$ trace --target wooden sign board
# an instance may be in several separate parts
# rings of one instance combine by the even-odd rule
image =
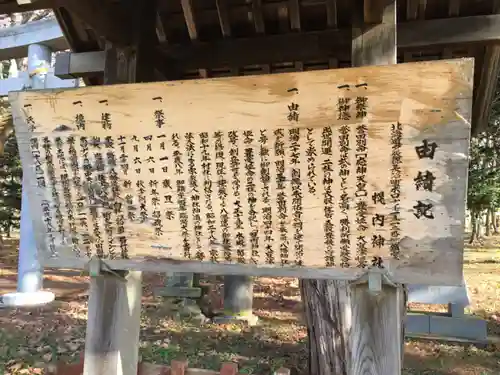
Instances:
[[[173,270],[260,275],[293,275],[297,277],[355,279],[372,266],[384,268],[399,283],[458,284],[462,281],[463,233],[473,79],[473,59],[464,59],[386,66],[188,81],[106,86],[10,93],[23,168],[29,179],[28,191],[38,245],[47,266],[83,267],[94,254],[116,269]]]

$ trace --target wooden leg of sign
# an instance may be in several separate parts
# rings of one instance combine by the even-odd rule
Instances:
[[[374,295],[369,289],[368,284],[351,286],[353,307],[353,322],[359,329],[353,330],[352,343],[353,366],[353,374],[362,374],[369,370],[373,374],[401,374],[404,354],[404,323],[406,316],[407,293],[404,285],[393,286],[383,283],[381,293]],[[352,66],[383,65],[397,64],[397,0],[364,0],[364,9],[359,7],[353,29],[352,52]],[[366,25],[373,20],[379,20],[377,25]],[[372,358],[373,362],[366,361],[366,357]]]
[[[114,275],[105,274],[91,278],[85,350],[84,363],[84,375],[137,375],[142,287],[142,281],[141,272],[133,271],[125,275],[124,280]]]
[[[98,276],[91,277],[90,288],[83,375],[137,375],[141,306],[142,286],[141,282],[142,278],[141,272],[135,272],[123,273],[123,278],[103,272]],[[136,55],[130,48],[118,49],[107,42],[104,84],[125,83],[135,78]]]
[[[139,344],[140,323],[142,288],[142,272],[133,271],[123,274],[123,278],[105,273],[91,278],[88,317],[85,348],[84,367],[84,375],[137,375]],[[107,42],[104,76],[104,84],[110,84],[140,82],[145,82],[154,80],[153,60],[150,53],[154,50],[153,42],[156,35],[155,27],[156,9],[156,1],[134,0],[130,2],[133,7],[135,14],[140,13],[131,24],[123,26],[132,28],[134,36],[133,45],[127,47],[119,48]]]
[[[404,322],[406,311],[406,294],[402,286],[395,287],[384,284],[378,294],[374,295],[367,284],[353,284],[343,281],[319,280],[302,280],[301,285],[309,336],[309,373],[317,375],[354,375],[369,374],[374,375],[401,374],[404,343]],[[364,16],[361,22],[357,21],[353,30],[352,53],[352,62],[354,66],[396,64],[396,0],[357,0]],[[364,27],[364,20],[376,20],[381,23]]]

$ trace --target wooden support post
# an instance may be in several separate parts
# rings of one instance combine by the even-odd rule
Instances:
[[[309,373],[319,375],[335,374],[342,375],[353,375],[370,374],[374,375],[401,374],[403,353],[404,328],[403,323],[406,312],[406,295],[403,287],[382,284],[378,293],[374,294],[367,283],[353,284],[343,281],[313,280],[302,280],[301,285],[309,336],[309,347],[310,353]],[[379,18],[372,10],[364,8],[362,0],[358,1],[357,14],[361,19],[354,21],[352,47],[352,66],[396,64],[396,0],[379,0],[376,8],[383,12],[380,16],[382,23],[366,26],[363,15],[371,20]]]
[[[85,346],[84,367],[83,375],[137,375],[139,356],[139,340],[142,290],[142,273],[137,271],[109,273],[98,268],[98,275],[91,275],[88,315]],[[133,32],[132,38],[133,44],[129,46],[116,46],[109,42],[106,43],[104,80],[105,84],[145,82],[154,80],[150,51],[147,46],[153,47],[156,38],[155,23],[150,21],[155,19],[156,11],[156,1],[144,2],[140,0],[136,0],[140,13],[135,24],[129,25]]]
[[[367,371],[376,374],[401,374],[404,351],[404,322],[406,314],[406,294],[404,286],[383,284],[380,292],[376,296],[371,292],[368,284],[361,284],[352,287],[353,319],[352,324],[360,329],[354,330],[358,334],[352,336],[352,347],[353,363],[353,374],[361,374]],[[367,3],[373,5],[375,12],[379,13],[381,22],[375,26],[367,26],[367,18],[377,19],[369,9],[364,8],[364,21],[360,11],[355,15],[361,17],[354,20],[352,47],[352,66],[382,65],[397,64],[397,0],[373,0]],[[379,358],[371,363],[363,360],[363,355],[369,347],[371,358]]]
[[[368,283],[351,286],[352,292],[353,317],[352,324],[358,328],[352,338],[353,369],[353,374],[361,374],[367,371],[376,374],[401,374],[404,351],[404,322],[406,315],[406,292],[404,286],[383,284],[380,292],[375,296],[371,291]],[[397,64],[397,0],[373,0],[369,2],[380,15],[381,23],[374,26],[367,26],[367,18],[375,19],[379,17],[372,15],[365,2],[364,16],[354,20],[352,47],[352,66],[382,65]],[[364,360],[362,353],[367,353],[366,349],[370,350],[370,358],[377,359],[371,363]],[[359,11],[354,17],[363,14]]]
[[[142,287],[142,272],[135,271],[127,273],[123,273],[124,279],[105,273],[91,277],[85,348],[84,367],[83,375],[137,375]],[[136,65],[135,56],[131,48],[117,48],[107,42],[104,80],[105,84],[122,83],[135,79],[135,69]]]
[[[91,277],[89,297],[89,307],[87,324],[83,375],[137,375],[142,287],[142,281],[141,272],[134,271],[129,273],[122,279],[117,276],[105,274]]]

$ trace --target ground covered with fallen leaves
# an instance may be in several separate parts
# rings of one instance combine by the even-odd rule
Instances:
[[[162,301],[151,296],[151,287],[164,285],[163,275],[150,274],[145,276],[140,352],[143,362],[168,363],[173,359],[188,359],[190,367],[219,370],[221,362],[230,361],[238,362],[242,374],[268,374],[281,366],[295,369],[297,374],[307,374],[306,330],[301,320],[302,309],[297,279],[256,278],[254,294],[254,313],[260,317],[259,325],[253,327],[237,324],[216,325],[212,324],[199,325],[175,321],[169,317],[170,311]],[[58,361],[69,362],[77,361],[84,345],[87,305],[87,278],[72,270],[45,270],[45,288],[56,292],[57,300],[49,306],[34,309],[0,310],[0,374],[43,374],[48,364]],[[493,340],[487,347],[481,348],[466,344],[439,343],[434,341],[410,340],[406,342],[404,375],[500,375],[500,345],[498,339],[500,332],[500,237],[495,237],[476,247],[467,249],[465,260],[465,273],[472,302],[467,311],[487,319]],[[5,240],[0,247],[0,294],[15,289],[17,240]],[[211,299],[214,307],[221,307],[220,284],[211,279]],[[439,310],[445,306],[412,306],[420,309]]]

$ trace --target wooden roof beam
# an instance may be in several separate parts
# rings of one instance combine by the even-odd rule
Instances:
[[[163,49],[166,56],[175,60],[187,70],[203,67],[208,68],[214,68],[249,65],[257,65],[289,61],[304,61],[338,56],[344,54],[348,55],[350,51],[351,30],[326,30],[318,32],[295,33],[244,39],[224,40],[187,46],[183,45],[173,45]],[[408,22],[399,24],[397,28],[398,36],[398,47],[404,49],[418,49],[452,45],[461,45],[471,43],[500,43],[500,15],[481,16]]]
[[[215,42],[207,43],[200,42],[189,45],[170,45],[160,47],[166,60],[184,71],[203,68],[218,68],[253,65],[262,65],[281,62],[304,61],[334,57],[345,57],[348,61],[350,54],[352,33],[350,29],[336,30],[329,30],[315,32],[300,32],[288,34],[236,39],[229,38]],[[440,46],[448,46],[489,42],[493,44],[500,44],[500,15],[490,15],[449,19],[406,22],[398,25],[398,48],[403,50],[429,48]],[[69,70],[67,74],[75,77]],[[441,33],[431,32],[436,30]]]
[[[133,31],[131,27],[132,23],[133,13],[128,14],[124,10],[123,6],[119,3],[104,3],[99,0],[55,0],[54,2],[59,7],[64,7],[82,21],[88,25],[100,36],[104,37],[109,41],[116,45],[123,46],[128,46],[133,44]]]
[[[493,15],[462,17],[417,21],[406,22],[398,24],[398,46],[405,48],[420,48],[444,45],[456,44],[500,42],[500,15]]]

